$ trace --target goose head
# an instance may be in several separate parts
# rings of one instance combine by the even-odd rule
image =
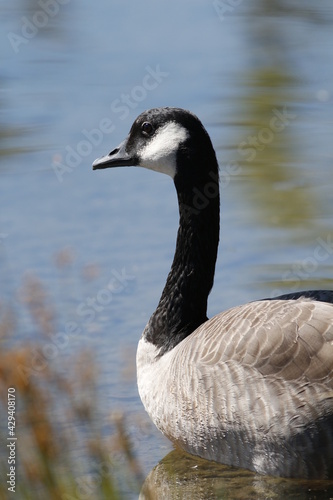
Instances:
[[[180,177],[193,179],[203,172],[208,159],[206,155],[215,155],[209,136],[200,121],[193,113],[179,108],[164,107],[147,110],[140,114],[134,122],[127,138],[107,155],[95,160],[93,164],[93,170],[113,167],[130,166],[139,166],[169,175],[173,179]]]

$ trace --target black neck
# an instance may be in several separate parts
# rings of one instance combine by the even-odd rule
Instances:
[[[195,168],[191,165],[191,171],[188,177],[176,175],[175,182],[178,198],[180,219],[175,253],[173,263],[157,308],[151,317],[145,331],[146,338],[156,346],[160,348],[160,356],[168,351],[190,334],[201,324],[207,320],[207,299],[213,284],[219,237],[219,199],[218,166],[213,149],[209,159],[205,158],[206,168],[200,168],[197,175]]]

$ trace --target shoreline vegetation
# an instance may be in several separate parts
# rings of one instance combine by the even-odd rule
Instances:
[[[40,352],[54,320],[54,311],[49,305],[45,288],[35,277],[33,283],[25,284],[21,301],[14,305],[19,308],[28,308],[40,340],[17,340],[17,326],[14,313],[9,307],[0,303],[0,338],[2,346],[0,354],[0,404],[2,419],[1,431],[0,468],[2,479],[0,483],[0,499],[10,498],[11,494],[25,500],[43,500],[47,498],[58,500],[116,499],[127,498],[131,494],[138,494],[144,479],[140,464],[135,456],[128,434],[124,417],[115,410],[107,422],[107,431],[101,431],[101,417],[98,390],[98,371],[92,355],[84,350],[65,356],[59,356],[44,363],[39,370],[32,370],[31,360]]]

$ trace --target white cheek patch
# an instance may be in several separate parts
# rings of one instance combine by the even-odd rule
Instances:
[[[186,140],[188,136],[187,130],[181,125],[174,122],[169,122],[158,130],[155,136],[150,140],[148,144],[139,151],[139,162],[140,166],[169,175],[174,178],[176,171],[176,154],[180,144]]]

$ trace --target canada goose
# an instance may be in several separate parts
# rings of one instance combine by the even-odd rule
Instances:
[[[286,477],[333,478],[333,303],[333,291],[306,291],[253,302],[233,308],[208,319],[206,313],[208,296],[213,283],[219,236],[219,201],[218,164],[209,135],[197,117],[184,109],[166,107],[144,111],[135,121],[126,140],[108,154],[93,163],[93,169],[123,166],[139,166],[168,174],[173,178],[178,197],[180,219],[174,260],[158,305],[143,332],[137,349],[137,376],[139,393],[146,410],[159,430],[174,443],[191,454],[226,464],[246,468],[259,473]]]

